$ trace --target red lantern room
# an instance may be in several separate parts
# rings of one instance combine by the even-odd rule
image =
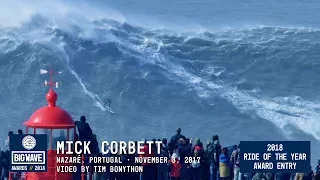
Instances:
[[[57,151],[56,153],[57,148],[56,147],[57,141],[74,141],[75,133],[75,127],[74,122],[71,116],[64,110],[56,105],[56,102],[58,97],[56,91],[55,93],[51,86],[50,89],[46,96],[47,101],[48,105],[41,108],[34,112],[28,121],[24,122],[24,124],[26,127],[26,134],[47,134],[48,140],[48,148],[47,152],[48,156],[47,158],[48,168],[47,172],[41,172],[34,173],[32,172],[26,173],[26,180],[72,180],[73,178],[72,173],[58,173],[56,168],[57,164],[56,161]],[[58,83],[52,83],[51,78],[52,72],[50,69],[50,82],[45,84],[52,86],[54,85],[58,87]],[[42,73],[48,71],[42,70]]]

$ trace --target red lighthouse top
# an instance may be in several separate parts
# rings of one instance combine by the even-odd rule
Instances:
[[[52,86],[54,86],[58,87],[58,83],[53,83],[51,80],[53,72],[50,68],[50,80],[49,82],[45,82],[45,85],[49,85],[50,87],[49,91],[46,96],[47,101],[48,105],[41,108],[34,112],[28,121],[24,122],[24,125],[28,127],[37,128],[55,129],[66,128],[70,128],[75,127],[74,122],[72,118],[66,111],[61,108],[56,106],[56,102],[58,97],[56,92],[54,91]],[[49,72],[45,70],[44,70],[40,70],[42,74]]]

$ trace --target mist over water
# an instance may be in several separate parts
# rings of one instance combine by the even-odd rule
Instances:
[[[4,142],[7,131],[22,128],[22,122],[26,121],[35,110],[46,104],[45,97],[47,90],[42,83],[49,77],[39,74],[39,70],[52,66],[63,73],[53,78],[62,82],[61,88],[57,89],[59,106],[65,109],[77,120],[80,115],[85,115],[100,139],[132,139],[170,137],[177,127],[181,127],[183,134],[192,137],[200,137],[204,142],[214,134],[219,134],[223,145],[230,145],[243,140],[311,140],[313,157],[319,156],[320,126],[318,122],[320,114],[319,95],[320,49],[320,31],[313,18],[311,10],[318,3],[312,0],[310,7],[298,1],[287,6],[301,6],[295,13],[285,10],[285,3],[272,2],[259,4],[250,1],[231,5],[230,1],[218,2],[224,11],[219,13],[216,9],[208,10],[209,1],[187,1],[185,6],[179,1],[168,6],[163,3],[149,2],[129,3],[114,2],[91,4],[87,2],[31,1],[27,3],[23,1],[0,1],[7,4],[0,8],[0,97],[0,111],[3,124],[0,134],[0,141]],[[102,101],[108,96],[112,97],[114,114],[110,114],[102,105]],[[267,12],[257,15],[262,4],[273,8],[273,16],[268,16]],[[287,19],[297,19],[295,24]],[[301,17],[303,7],[306,14]],[[151,12],[151,6],[158,6]],[[142,3],[149,8],[141,8]],[[192,10],[190,3],[197,8]],[[252,13],[246,10],[251,7]]]

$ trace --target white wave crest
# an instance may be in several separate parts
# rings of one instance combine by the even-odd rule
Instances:
[[[283,132],[285,136],[289,137],[293,134],[288,132],[288,125],[292,126],[307,134],[312,135],[315,139],[320,140],[320,126],[318,122],[320,115],[319,111],[320,105],[315,102],[305,101],[300,98],[281,98],[271,99],[267,97],[259,96],[255,96],[247,92],[241,91],[222,83],[218,84],[189,72],[183,67],[179,65],[159,54],[158,49],[147,48],[147,45],[144,44],[139,47],[136,47],[136,50],[141,52],[144,51],[145,58],[144,62],[156,64],[167,71],[167,73],[172,74],[176,77],[175,80],[191,87],[196,91],[201,98],[209,98],[213,95],[217,95],[228,101],[242,113],[254,115],[271,122]],[[225,70],[223,69],[218,72],[217,76]],[[212,67],[203,71],[207,71],[211,69],[216,69]]]
[[[102,6],[94,2],[86,3],[82,1],[78,1],[75,3],[56,0],[30,0],[26,1],[22,0],[14,0],[10,1],[6,0],[0,0],[0,4],[4,5],[0,7],[0,26],[5,27],[19,27],[30,20],[33,16],[38,14],[52,21],[56,24],[61,26],[68,25],[75,23],[81,23],[86,26],[86,23],[103,19],[108,19],[115,20],[119,22],[125,22],[125,18],[122,14],[111,8],[106,7],[106,5]]]

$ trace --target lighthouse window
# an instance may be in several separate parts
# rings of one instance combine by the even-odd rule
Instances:
[[[52,129],[52,140],[53,150],[56,150],[57,148],[57,142],[60,141],[67,141],[68,139],[68,129]],[[67,148],[67,146],[64,147]]]
[[[34,134],[34,128],[27,127],[27,134]]]
[[[35,134],[46,134],[47,136],[47,149],[51,149],[50,139],[51,135],[50,136],[51,130],[52,129],[48,129],[36,128],[35,130]]]

